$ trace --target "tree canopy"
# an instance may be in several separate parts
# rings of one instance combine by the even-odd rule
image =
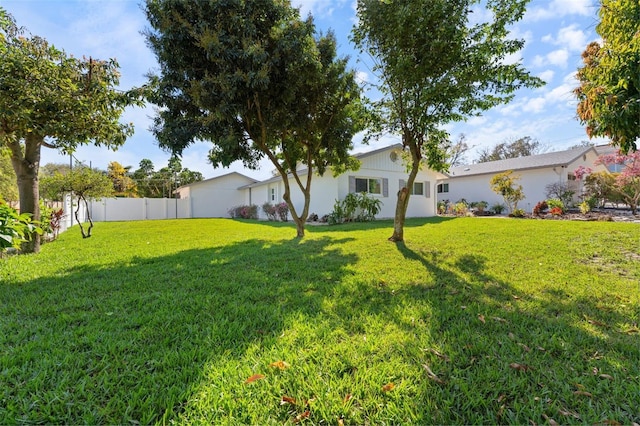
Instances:
[[[174,190],[179,187],[203,180],[203,174],[197,171],[192,171],[187,168],[183,168],[180,159],[176,157],[171,157],[168,162],[168,165],[156,171],[152,161],[148,159],[144,159],[140,161],[139,168],[130,174],[135,183],[137,188],[137,192],[140,197],[154,198],[171,197]]]
[[[524,136],[511,142],[507,141],[495,145],[492,149],[486,148],[480,151],[478,161],[476,162],[481,163],[528,156],[539,154],[542,148],[540,142],[528,136]]]
[[[147,33],[148,41],[160,64],[160,75],[150,77],[156,88],[150,100],[160,107],[154,130],[161,146],[178,155],[193,142],[200,140],[213,142],[208,158],[214,167],[227,166],[238,159],[250,168],[256,168],[260,159],[267,156],[281,175],[285,189],[283,196],[297,225],[297,236],[304,236],[304,223],[308,214],[311,179],[315,173],[322,175],[329,167],[334,173],[357,166],[349,155],[352,136],[362,128],[360,93],[353,70],[347,70],[347,59],[336,57],[336,40],[332,34],[318,35],[311,17],[303,21],[287,0],[204,2],[178,2],[166,0],[147,0],[146,13],[152,28]],[[291,199],[290,179],[304,195],[305,203],[302,211],[296,211]],[[306,175],[299,173],[302,165]]]
[[[640,3],[636,0],[602,0],[599,12],[600,22],[595,29],[602,39],[602,44],[594,41],[588,45],[582,55],[584,66],[578,70],[577,77],[581,85],[573,91],[579,100],[577,111],[580,121],[586,125],[586,130],[589,137],[603,136],[610,138],[613,145],[619,147],[624,153],[637,150],[640,136]]]
[[[43,38],[27,34],[16,25],[13,17],[0,7],[0,148],[8,147],[18,184],[21,212],[32,214],[34,218],[39,217],[39,204],[38,171],[42,147],[54,148],[64,153],[71,153],[80,145],[92,143],[99,146],[115,149],[123,144],[125,140],[133,131],[132,125],[120,123],[119,119],[126,106],[139,102],[140,90],[134,90],[124,93],[115,89],[119,82],[118,65],[115,60],[98,60],[90,57],[76,58],[52,46]],[[23,252],[38,252],[40,244],[39,236],[35,235],[23,248]]]
[[[402,241],[404,222],[409,199],[409,191],[422,164],[436,170],[446,170],[446,150],[449,138],[443,127],[447,123],[459,121],[512,99],[515,90],[522,87],[538,87],[543,81],[530,75],[520,63],[507,63],[507,57],[523,48],[524,40],[509,38],[508,26],[522,18],[527,1],[515,0],[492,0],[482,3],[476,0],[358,0],[357,7],[359,21],[353,33],[356,44],[374,60],[373,70],[379,78],[378,88],[382,94],[381,99],[374,103],[380,118],[379,126],[373,133],[388,132],[400,134],[403,146],[411,154],[410,171],[406,184],[398,193],[392,241]],[[489,21],[472,24],[471,16],[475,4],[486,5]]]

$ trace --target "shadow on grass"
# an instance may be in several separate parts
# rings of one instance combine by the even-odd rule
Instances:
[[[375,230],[388,228],[391,234],[393,230],[393,219],[380,219],[369,222],[352,222],[335,225],[329,225],[325,223],[313,222],[306,222],[304,231],[312,233],[323,233],[350,232],[356,230]],[[436,217],[416,218],[408,218],[405,223],[406,228],[420,227],[428,224],[433,225],[444,223],[457,218],[453,217],[446,217],[434,216]],[[276,228],[286,228],[290,227],[295,229],[295,224],[290,219],[288,222],[262,221],[235,219],[247,223]]]
[[[358,255],[341,250],[352,238],[336,238],[330,227],[327,236],[279,241],[253,239],[211,249],[189,250],[168,256],[141,258],[104,268],[75,268],[63,276],[38,279],[23,285],[2,286],[0,317],[0,372],[0,423],[146,423],[178,421],[199,407],[200,392],[215,382],[221,387],[206,391],[217,397],[243,381],[253,366],[265,366],[259,354],[275,348],[294,320],[309,324],[300,341],[311,341],[333,331],[345,333],[339,339],[363,345],[362,356],[351,359],[345,347],[337,347],[331,354],[345,359],[331,373],[365,381],[367,367],[386,378],[378,369],[390,356],[415,366],[411,397],[401,400],[381,399],[351,414],[382,424],[388,400],[412,410],[413,418],[387,418],[387,423],[511,423],[543,422],[546,415],[562,422],[601,422],[600,412],[623,424],[637,419],[638,356],[631,336],[622,335],[612,326],[627,320],[615,311],[602,312],[596,300],[559,294],[525,295],[489,272],[486,258],[474,253],[448,258],[438,251],[414,250],[403,244],[395,244],[404,260],[419,263],[420,275],[412,284],[397,285],[354,273]],[[403,331],[387,352],[376,347],[386,345],[384,329],[378,342],[366,343],[361,337],[374,338],[368,319],[383,318],[387,327]],[[205,400],[209,418],[222,419],[235,409]],[[580,320],[582,315],[610,324],[608,329]],[[270,419],[285,422],[292,418],[286,411],[273,413]],[[442,384],[426,374],[421,364],[428,364]],[[250,421],[249,413],[235,413],[240,423]],[[602,380],[600,372],[615,376],[616,381]],[[238,371],[216,371],[222,363]],[[320,413],[321,420],[336,420],[327,413]],[[574,394],[584,389],[597,397]],[[321,323],[326,329],[314,331],[315,323]],[[438,224],[447,219],[416,222]],[[576,413],[580,419],[559,412]],[[312,360],[316,353],[302,354]],[[404,315],[409,307],[413,316]]]
[[[430,333],[437,336],[438,347],[451,361],[444,363],[441,356],[431,356],[432,361],[439,366],[453,407],[466,407],[458,412],[449,410],[425,416],[424,421],[440,423],[470,423],[479,422],[521,424],[531,422],[545,422],[549,417],[561,422],[613,422],[628,423],[639,421],[640,394],[632,390],[640,384],[640,353],[633,335],[627,334],[621,325],[635,320],[611,309],[603,309],[603,300],[590,296],[573,297],[563,290],[553,289],[536,294],[524,295],[508,282],[495,278],[488,270],[485,256],[470,254],[462,255],[456,259],[444,259],[436,252],[416,252],[401,242],[395,245],[405,259],[420,262],[430,278],[427,285],[413,285],[396,292],[393,297],[398,306],[416,301],[435,308],[430,311]],[[416,324],[405,322],[407,329],[414,329]],[[611,383],[613,375],[617,383]]]
[[[64,276],[38,279],[22,285],[2,285],[0,339],[3,351],[0,357],[0,423],[65,423],[69,424],[108,423],[124,424],[133,421],[145,424],[177,418],[202,378],[205,365],[216,359],[241,357],[254,342],[268,348],[282,332],[286,318],[298,314],[316,316],[321,310],[321,301],[331,293],[333,284],[341,281],[357,257],[340,253],[338,246],[348,240],[325,237],[311,240],[267,241],[256,239],[211,249],[184,251],[174,255],[150,258],[135,258],[130,262],[103,268],[72,269]]]

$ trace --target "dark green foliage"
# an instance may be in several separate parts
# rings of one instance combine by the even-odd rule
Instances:
[[[361,193],[350,193],[341,201],[336,200],[333,210],[328,216],[328,222],[333,225],[341,223],[354,221],[361,222],[366,222],[374,220],[376,215],[381,211],[381,199],[369,195],[363,192]]]
[[[4,252],[7,248],[20,248],[21,244],[29,240],[33,234],[42,234],[42,228],[31,220],[31,214],[27,213],[20,214],[14,209],[9,206],[0,198],[0,253]]]
[[[160,74],[151,78],[156,90],[149,99],[161,108],[155,120],[154,132],[161,146],[179,155],[188,145],[201,140],[213,142],[208,158],[213,166],[227,166],[236,161],[242,161],[246,167],[256,168],[259,160],[266,156],[281,175],[285,189],[283,196],[297,225],[298,236],[304,236],[304,222],[308,214],[310,183],[314,173],[323,174],[330,167],[335,174],[359,166],[349,155],[353,135],[363,127],[363,113],[354,72],[347,69],[347,59],[336,57],[336,41],[332,33],[318,37],[312,18],[301,21],[297,11],[285,0],[246,1],[242,0],[182,2],[159,0],[147,0],[146,13],[152,28],[147,33],[148,40],[160,63]],[[290,180],[306,195],[303,210],[297,213],[290,199]],[[300,166],[304,166],[305,173],[300,173]]]

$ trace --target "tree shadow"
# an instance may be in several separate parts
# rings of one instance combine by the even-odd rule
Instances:
[[[367,380],[367,368],[386,378],[384,365],[390,357],[415,366],[410,398],[389,400],[413,409],[413,423],[511,423],[544,422],[546,415],[562,422],[601,422],[604,418],[559,416],[559,412],[578,413],[585,411],[616,414],[621,424],[637,420],[637,386],[640,358],[632,336],[623,335],[615,326],[629,320],[616,311],[603,312],[598,301],[555,289],[542,293],[524,292],[509,282],[491,275],[486,256],[471,253],[450,257],[435,249],[415,248],[399,242],[395,245],[402,261],[419,266],[413,279],[359,275],[353,271],[361,256],[341,249],[354,238],[335,238],[341,234],[323,228],[314,238],[284,240],[251,239],[208,249],[188,250],[161,257],[140,257],[103,267],[78,267],[67,270],[64,275],[35,279],[25,284],[3,286],[0,339],[3,348],[0,398],[7,406],[0,413],[1,422],[60,423],[148,423],[187,420],[191,413],[210,410],[203,418],[225,419],[226,409],[215,397],[227,392],[247,406],[256,395],[237,384],[266,367],[261,353],[278,353],[282,346],[299,347],[300,358],[327,365],[326,380]],[[348,345],[360,345],[355,356],[340,345],[331,352],[336,360],[314,360],[313,342],[333,332]],[[390,331],[402,330],[398,335],[373,330],[369,318],[382,318]],[[298,336],[288,336],[293,322],[308,324]],[[288,421],[293,417],[286,411],[274,411],[271,420]],[[580,399],[581,387],[603,397]],[[570,382],[558,381],[558,370],[569,371]],[[238,423],[252,422],[248,413],[236,413]],[[388,399],[369,402],[381,411]],[[615,382],[600,378],[600,372],[615,376]],[[227,386],[211,391],[211,382]],[[427,374],[421,364],[428,365],[435,376]],[[413,316],[404,314],[409,306]]]
[[[603,307],[602,300],[588,295],[576,297],[560,289],[550,289],[539,292],[524,292],[506,281],[497,278],[488,271],[486,256],[466,253],[454,259],[445,258],[437,251],[415,251],[402,242],[395,245],[405,259],[420,262],[427,276],[424,284],[417,283],[396,291],[387,303],[402,306],[412,302],[429,306],[429,333],[434,336],[439,350],[445,354],[447,363],[439,356],[431,356],[432,362],[440,368],[441,378],[446,382],[440,387],[450,394],[451,407],[466,407],[466,414],[458,416],[455,412],[430,414],[423,420],[438,423],[511,423],[544,422],[548,417],[563,422],[595,423],[607,420],[603,415],[623,423],[637,422],[640,394],[631,390],[638,385],[640,353],[637,349],[637,340],[621,326],[635,320],[637,329],[637,319]],[[492,377],[493,384],[487,387],[487,369],[501,373]],[[464,324],[458,335],[451,335],[452,324]],[[415,330],[415,323],[404,321],[406,330]],[[527,418],[523,413],[538,413],[538,419]],[[611,385],[609,376],[615,376],[619,383]],[[597,392],[601,398],[593,397],[585,389]],[[564,382],[563,375],[571,377],[573,382]],[[592,413],[584,417],[579,417],[582,412]],[[537,404],[543,398],[545,404]]]
[[[210,249],[188,250],[166,256],[133,258],[130,262],[113,264],[106,267],[80,267],[68,269],[62,276],[40,278],[18,285],[2,285],[1,340],[5,355],[0,357],[3,374],[0,398],[6,406],[0,410],[1,423],[150,423],[176,419],[187,405],[209,365],[223,359],[242,358],[252,345],[259,345],[263,350],[273,345],[286,327],[286,320],[295,315],[316,316],[322,309],[322,300],[331,295],[333,285],[342,280],[358,257],[342,253],[338,246],[350,240],[325,237],[301,241],[296,239],[276,241],[253,239]]]

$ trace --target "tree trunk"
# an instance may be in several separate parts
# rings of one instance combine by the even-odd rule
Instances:
[[[44,138],[29,132],[26,138],[24,152],[18,140],[14,140],[8,143],[11,153],[11,159],[14,170],[16,174],[19,194],[20,206],[20,213],[30,213],[33,221],[40,220],[39,195],[39,187],[38,176],[41,146]],[[22,244],[21,249],[23,253],[38,253],[40,249],[40,235],[34,231],[28,237],[28,241]]]
[[[394,242],[404,241],[404,225],[411,192],[410,189],[412,188],[420,168],[420,163],[421,159],[420,148],[414,143],[409,143],[412,159],[412,165],[405,188],[402,188],[398,191],[396,207],[394,219],[394,227],[392,236],[387,240]]]

